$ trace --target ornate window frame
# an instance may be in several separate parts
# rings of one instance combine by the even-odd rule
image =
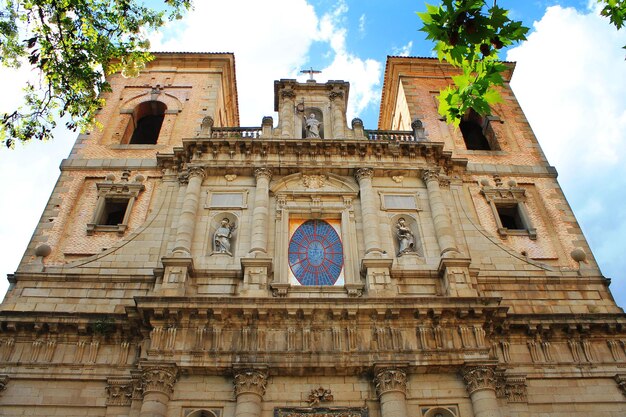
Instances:
[[[305,175],[298,173],[286,176],[271,187],[275,200],[275,260],[274,279],[270,286],[275,296],[284,296],[288,293],[308,294],[312,292],[341,293],[346,292],[351,296],[361,296],[364,286],[360,278],[354,209],[352,202],[358,197],[358,186],[335,174],[319,175]],[[289,218],[316,219],[335,219],[340,221],[340,236],[343,245],[344,259],[344,286],[300,286],[292,285],[289,280],[288,250],[289,244]],[[296,189],[293,184],[298,184]]]
[[[485,197],[491,208],[497,227],[498,234],[505,239],[508,236],[527,236],[533,240],[537,240],[537,234],[536,229],[533,225],[526,206],[526,189],[513,185],[509,187],[499,187],[483,186],[480,193]],[[522,223],[524,227],[521,229],[510,229],[503,226],[498,209],[500,207],[515,207]]]
[[[136,179],[136,182],[130,183],[126,181],[117,183],[112,182],[102,182],[96,183],[98,197],[97,198],[95,209],[90,223],[87,224],[87,235],[92,235],[96,232],[116,232],[120,235],[123,235],[127,229],[134,203],[141,192],[145,190],[145,186],[142,182],[144,177],[139,176],[142,180]],[[100,224],[102,218],[108,201],[128,201],[122,222],[116,225],[108,225]],[[127,179],[127,175],[122,177]]]

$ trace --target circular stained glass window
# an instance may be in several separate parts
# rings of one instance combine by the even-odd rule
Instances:
[[[289,243],[288,256],[289,265],[294,276],[300,284],[307,286],[328,285],[334,285],[339,277],[343,266],[343,250],[341,241],[335,229],[325,221],[319,220],[308,220],[300,225],[293,234]]]

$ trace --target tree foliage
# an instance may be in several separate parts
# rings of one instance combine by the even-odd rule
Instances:
[[[26,84],[24,104],[13,111],[0,115],[0,140],[8,147],[13,147],[17,141],[44,140],[51,138],[57,119],[68,115],[66,126],[73,130],[91,128],[95,122],[95,113],[104,103],[99,93],[111,90],[105,79],[106,74],[121,71],[126,76],[135,76],[151,58],[146,32],[160,27],[168,20],[177,19],[190,7],[191,0],[164,0],[163,10],[155,10],[147,7],[135,0],[0,0],[0,65],[7,67],[29,66],[36,70],[38,80]]]
[[[497,88],[504,83],[502,74],[506,67],[498,58],[498,50],[524,40],[529,29],[520,22],[509,20],[507,10],[496,5],[495,0],[492,7],[488,7],[486,0],[443,0],[440,6],[426,5],[427,11],[419,14],[423,24],[421,30],[427,33],[427,38],[436,42],[433,50],[437,52],[438,58],[447,62],[461,70],[461,74],[453,77],[453,84],[442,91],[439,96],[439,113],[446,118],[447,122],[457,126],[468,110],[472,109],[482,115],[490,114],[490,106],[501,100]],[[597,0],[603,7],[601,14],[609,18],[611,23],[619,29],[623,27],[626,19],[626,0]]]
[[[491,105],[502,99],[496,88],[504,83],[502,72],[507,68],[498,59],[498,50],[505,47],[526,39],[525,35],[530,30],[519,22],[508,19],[508,11],[496,5],[487,8],[485,0],[444,0],[440,6],[426,5],[428,11],[418,14],[424,24],[421,30],[427,33],[427,39],[435,41],[435,50],[439,58],[460,69],[462,73],[453,77],[453,84],[441,92],[439,99],[439,112],[448,122],[458,126],[462,118],[470,108],[482,115],[489,114]]]

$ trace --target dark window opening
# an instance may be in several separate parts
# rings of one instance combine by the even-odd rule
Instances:
[[[156,144],[158,140],[159,135],[164,119],[166,107],[163,103],[155,101],[151,101],[140,104],[135,111],[134,120],[136,120],[136,124],[131,138],[128,144]]]
[[[102,225],[116,226],[123,223],[126,212],[128,205],[128,200],[118,200],[106,199],[102,214],[97,224]]]
[[[466,145],[467,150],[491,150],[488,140],[484,134],[482,128],[476,121],[472,120],[464,120],[460,122],[460,129]]]
[[[496,206],[499,218],[503,228],[511,230],[525,230],[527,229],[520,215],[518,207],[516,203],[515,205],[500,205]]]

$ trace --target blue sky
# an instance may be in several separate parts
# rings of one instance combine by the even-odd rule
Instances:
[[[617,32],[605,19],[598,16],[593,1],[501,1],[497,4],[511,10],[511,17],[521,20],[532,29],[528,41],[503,53],[501,58],[518,62],[512,87],[551,164],[559,170],[559,181],[581,225],[605,276],[613,279],[611,287],[620,306],[626,305],[626,203],[623,192],[626,187],[626,64],[621,46],[626,44],[626,31]],[[290,0],[232,0],[221,2],[196,0],[195,9],[181,21],[171,24],[160,33],[151,35],[153,50],[235,52],[242,126],[259,126],[264,115],[273,115],[273,79],[304,77],[298,71],[312,66],[323,71],[317,80],[342,79],[351,83],[348,119],[359,116],[367,128],[376,129],[383,72],[387,55],[430,56],[432,44],[425,41],[416,12],[425,10],[424,2],[400,0],[320,1]],[[0,150],[0,242],[0,276],[15,270],[58,176],[58,165],[68,154],[76,135],[59,130],[53,142],[18,146],[15,151]],[[3,93],[0,99],[0,112],[11,109],[20,97],[19,85],[32,74],[25,70],[15,72],[0,68],[0,83]],[[0,295],[8,284],[0,277]]]

